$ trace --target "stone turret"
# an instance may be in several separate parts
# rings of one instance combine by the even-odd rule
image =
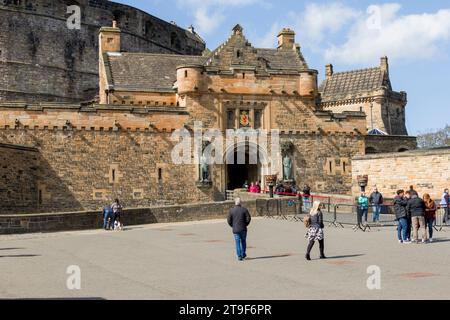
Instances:
[[[204,76],[203,72],[205,68],[201,65],[196,65],[182,65],[177,67],[177,80],[178,94],[194,93],[195,92],[204,91],[204,82],[203,80]]]
[[[318,73],[317,70],[305,70],[300,73],[299,89],[299,93],[301,96],[310,97],[314,97],[316,96],[318,91],[317,76]]]

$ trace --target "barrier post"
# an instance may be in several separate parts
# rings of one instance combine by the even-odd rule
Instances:
[[[330,213],[331,199],[331,197],[328,197],[328,213]]]
[[[335,227],[341,226],[340,227],[344,228],[343,224],[339,222],[337,222],[337,207],[338,209],[339,205],[334,205],[333,212],[333,222],[332,222],[328,225],[331,226],[333,225]]]

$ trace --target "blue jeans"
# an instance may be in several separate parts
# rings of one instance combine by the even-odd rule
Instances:
[[[379,218],[381,210],[381,205],[374,205],[373,208],[373,222],[379,221]]]
[[[411,238],[411,228],[412,224],[411,217],[408,217],[407,219],[407,223],[406,236],[409,241]]]
[[[407,235],[408,221],[409,220],[405,217],[398,219],[398,229],[397,227],[398,233],[398,240],[402,241],[406,241],[409,237]]]
[[[362,223],[362,219],[364,216],[364,221],[367,222],[368,212],[368,208],[363,208],[361,207],[359,208],[361,220]]]
[[[425,219],[426,225],[428,227],[429,235],[430,240],[433,236],[433,226],[435,219],[431,218],[427,218]]]
[[[108,226],[108,220],[110,217],[110,213],[105,213],[103,217],[103,227],[105,230]]]
[[[236,244],[236,250],[237,256],[238,258],[242,258],[246,256],[246,245],[247,231],[243,231],[239,233],[234,233],[234,236]]]

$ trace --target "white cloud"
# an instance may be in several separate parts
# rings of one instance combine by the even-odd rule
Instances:
[[[251,0],[178,0],[178,6],[191,10],[195,20],[194,24],[199,34],[205,36],[213,33],[225,20],[226,16],[224,11],[229,8],[238,8],[257,4],[262,6],[265,8],[270,8],[270,4],[265,1]]]
[[[277,22],[273,24],[272,25],[269,31],[264,35],[260,37],[256,36],[255,39],[254,43],[256,47],[265,48],[274,48],[277,44],[277,36],[280,31],[282,28],[278,22]]]
[[[351,64],[374,63],[380,56],[388,55],[391,59],[415,60],[432,58],[441,55],[440,45],[450,39],[450,9],[443,9],[431,14],[425,13],[421,14],[399,15],[401,5],[394,3],[377,6],[369,6],[367,14],[357,18],[348,33],[346,42],[339,45],[333,45],[325,49],[324,55],[327,61]]]
[[[301,32],[302,38],[310,43],[319,43],[323,41],[326,36],[338,32],[346,25],[362,14],[353,8],[344,5],[340,3],[318,4],[313,3],[307,5],[303,13],[298,14],[290,12],[289,17],[295,21],[296,28]]]

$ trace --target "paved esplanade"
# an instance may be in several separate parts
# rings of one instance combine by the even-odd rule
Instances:
[[[349,228],[344,229],[326,228],[326,254],[332,259],[307,261],[303,258],[306,242],[304,238],[305,229],[302,223],[258,218],[253,220],[250,230],[248,255],[251,259],[239,263],[234,254],[234,244],[230,230],[224,221],[216,221],[131,227],[124,232],[106,232],[101,230],[47,234],[0,236],[0,298],[58,298],[75,297],[117,299],[310,299],[318,298],[369,299],[385,298],[392,299],[448,299],[450,291],[450,241],[448,231],[437,233],[435,243],[424,245],[399,245],[395,237],[395,228],[372,229],[371,233],[354,232]],[[78,265],[81,269],[81,290],[67,290],[67,267],[71,265]],[[369,290],[366,285],[368,275],[367,266],[376,265],[381,268],[381,290]],[[314,260],[318,257],[318,248],[314,247],[312,256]]]

